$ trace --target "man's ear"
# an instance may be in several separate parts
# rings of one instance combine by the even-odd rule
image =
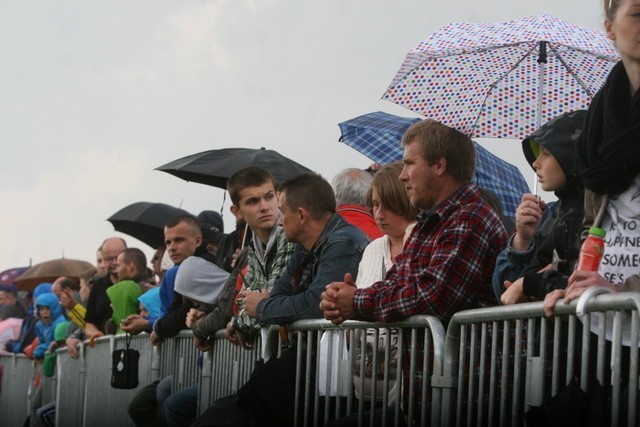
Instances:
[[[299,219],[300,224],[303,224],[307,222],[310,216],[308,211],[304,208],[299,206],[297,214]]]
[[[447,162],[446,158],[442,157],[441,157],[433,164],[436,166],[435,170],[438,176],[442,176],[447,170]]]
[[[245,220],[244,219],[240,210],[238,206],[234,205],[231,205],[230,208],[231,213],[233,214],[236,219],[236,221],[243,220]]]

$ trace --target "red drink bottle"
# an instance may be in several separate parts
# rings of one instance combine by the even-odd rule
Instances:
[[[588,271],[598,271],[600,263],[604,254],[605,246],[604,238],[606,234],[605,230],[597,227],[591,227],[589,230],[589,235],[581,247],[577,270]]]

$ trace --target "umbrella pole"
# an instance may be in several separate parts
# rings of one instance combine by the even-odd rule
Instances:
[[[248,231],[248,222],[247,224],[246,222],[241,245],[241,250],[244,249],[246,239]]]
[[[537,60],[539,65],[538,70],[539,74],[538,81],[536,123],[536,130],[540,128],[542,124],[542,115],[543,97],[545,85],[545,81],[547,57],[547,41],[539,41],[539,56]],[[538,195],[538,182],[537,175],[534,171],[532,190],[534,195]]]

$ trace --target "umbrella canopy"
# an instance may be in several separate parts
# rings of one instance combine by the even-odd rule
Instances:
[[[257,149],[241,148],[228,148],[224,149],[206,151],[177,159],[155,169],[166,172],[188,181],[197,182],[216,187],[226,189],[227,179],[237,171],[243,168],[251,166],[259,166],[272,173],[277,182],[282,182],[289,178],[298,174],[312,171],[307,168],[273,150],[268,150],[264,148]]]
[[[14,280],[30,267],[18,267],[14,268],[8,269],[0,273],[0,285],[9,285],[14,284]]]
[[[48,261],[37,264],[29,268],[13,281],[21,290],[26,290],[31,291],[39,284],[43,282],[52,282],[62,276],[68,277],[72,279],[79,280],[82,275],[96,269],[90,262],[80,260],[60,258]]]
[[[410,52],[386,92],[383,98],[452,127],[472,137],[523,138],[554,117],[563,113],[587,108],[593,96],[603,84],[612,66],[620,59],[613,45],[604,33],[574,25],[546,14],[542,14],[516,21],[480,24],[452,23],[435,32]]]
[[[189,214],[188,212],[179,208],[169,205],[161,203],[141,202],[137,202],[122,208],[107,219],[113,225],[115,230],[133,237],[147,244],[153,248],[157,248],[164,243],[164,226],[167,221],[178,215]]]
[[[383,164],[401,160],[403,155],[403,151],[400,143],[402,136],[409,126],[421,120],[416,118],[404,118],[381,112],[373,112],[338,124],[342,133],[340,140],[377,163]],[[509,217],[513,217],[523,194],[529,191],[526,181],[517,167],[503,160],[489,152],[474,141],[474,146],[476,150],[476,173],[473,180],[478,186],[491,191],[500,199],[504,214]]]

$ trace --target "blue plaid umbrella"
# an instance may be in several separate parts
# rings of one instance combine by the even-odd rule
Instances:
[[[397,161],[402,159],[403,152],[400,142],[402,135],[413,124],[422,120],[418,118],[405,118],[381,112],[372,112],[338,124],[342,134],[339,140],[358,151],[377,163],[384,164]],[[479,186],[491,191],[501,200],[503,210],[505,215],[513,218],[517,207],[523,194],[530,191],[524,178],[518,168],[494,155],[479,145],[474,141],[477,155],[476,174],[473,181]]]

